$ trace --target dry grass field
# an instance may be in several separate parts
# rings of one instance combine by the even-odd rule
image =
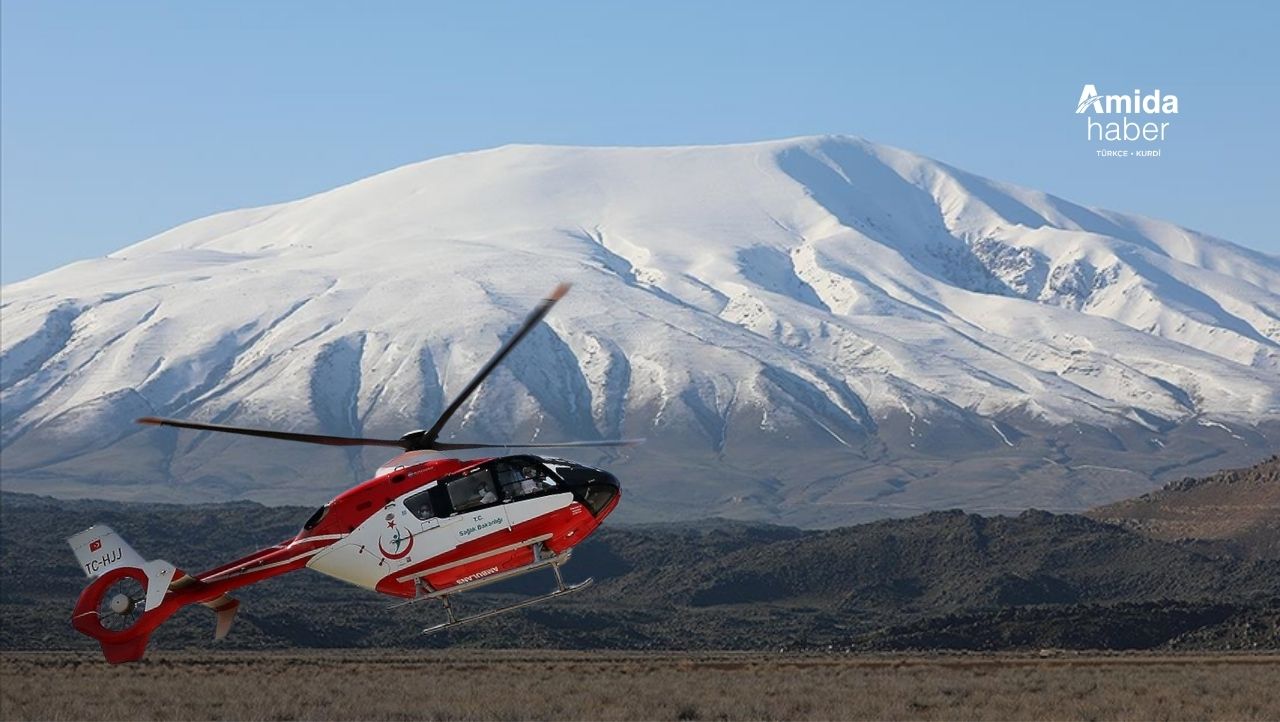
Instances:
[[[453,650],[440,652],[156,653],[139,665],[112,667],[90,653],[6,653],[0,660],[0,703],[3,720],[167,720],[218,719],[253,720],[513,720],[536,719],[611,720],[953,720],[1280,720],[1280,656],[1010,655],[898,656],[842,656],[730,653],[637,653]]]

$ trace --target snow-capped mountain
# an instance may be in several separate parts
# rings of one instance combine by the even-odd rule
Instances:
[[[445,431],[463,440],[528,442],[644,435],[649,444],[596,459],[620,473],[628,499],[622,516],[648,519],[721,515],[820,525],[937,507],[1079,509],[1153,488],[1166,476],[1257,460],[1280,440],[1280,260],[1160,221],[1079,206],[1043,193],[988,180],[914,154],[848,137],[815,137],[730,146],[655,148],[506,147],[427,160],[291,203],[225,213],[191,222],[112,254],[4,287],[0,370],[4,487],[82,496],[318,502],[374,469],[386,450],[349,451],[135,426],[135,416],[159,415],[323,433],[394,436],[429,423],[539,298],[561,280],[574,289]]]

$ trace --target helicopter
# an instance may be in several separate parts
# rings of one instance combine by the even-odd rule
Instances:
[[[181,608],[197,603],[216,613],[214,640],[226,637],[241,603],[228,594],[235,589],[304,568],[399,599],[398,606],[436,599],[444,606],[445,621],[422,631],[430,634],[586,589],[592,579],[568,585],[560,572],[575,547],[592,534],[621,501],[620,481],[609,472],[557,458],[525,454],[463,460],[441,453],[479,449],[527,449],[631,446],[644,440],[632,439],[523,444],[446,442],[437,439],[445,425],[507,355],[570,289],[562,283],[530,313],[523,323],[427,429],[411,431],[396,439],[338,437],[151,417],[139,418],[138,423],[343,447],[360,446],[398,447],[402,452],[381,466],[373,477],[337,495],[308,518],[294,537],[202,573],[189,574],[165,560],[145,560],[112,528],[98,523],[67,540],[91,583],[83,590],[71,615],[74,629],[98,641],[106,660],[112,664],[142,660],[152,631]],[[557,586],[550,593],[466,617],[456,615],[450,597],[491,583],[550,568]]]

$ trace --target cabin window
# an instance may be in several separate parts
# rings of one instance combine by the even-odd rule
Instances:
[[[556,484],[541,466],[532,462],[501,462],[494,465],[494,471],[503,499],[509,501],[538,495],[556,490]]]
[[[450,501],[455,512],[462,512],[493,504],[499,501],[492,473],[488,468],[482,468],[465,476],[449,481],[447,485]]]
[[[409,497],[405,499],[404,504],[405,508],[418,519],[425,520],[429,519],[435,516],[430,498],[431,496],[431,491],[425,491]]]

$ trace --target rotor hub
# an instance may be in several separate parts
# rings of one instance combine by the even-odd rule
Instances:
[[[124,615],[129,613],[133,608],[135,603],[133,599],[122,593],[114,596],[111,600],[109,605],[112,612],[119,615]]]

